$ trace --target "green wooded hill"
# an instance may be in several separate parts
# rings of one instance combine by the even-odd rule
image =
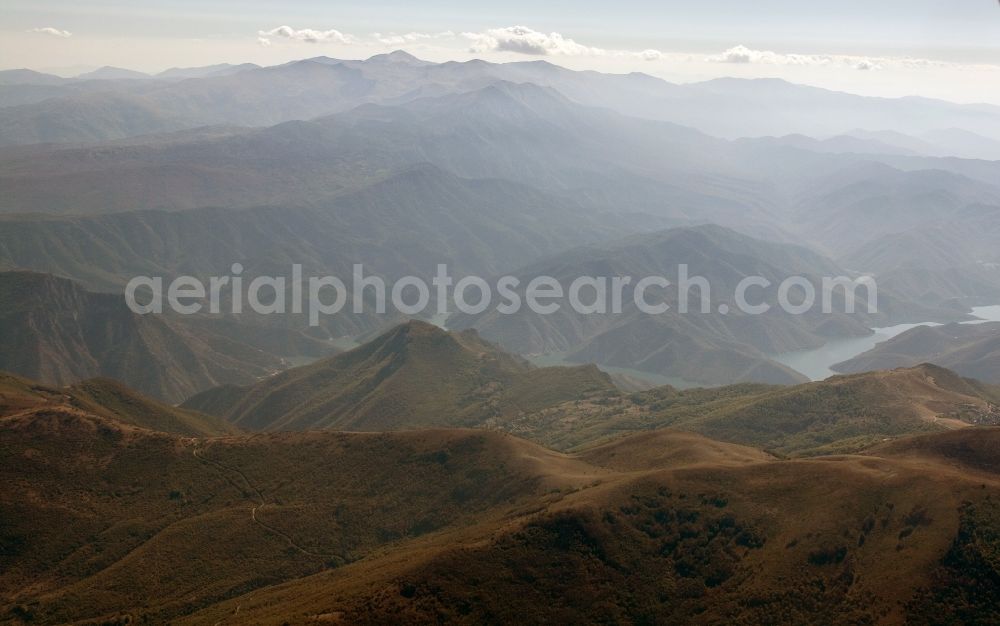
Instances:
[[[388,430],[434,426],[476,426],[491,418],[522,414],[597,392],[608,392],[615,388],[609,377],[594,366],[537,368],[481,339],[475,331],[448,332],[426,322],[410,321],[349,352],[271,376],[253,385],[241,388],[224,387],[199,394],[185,402],[183,406],[214,413],[241,427],[253,430],[300,430],[322,428],[345,430]]]
[[[514,419],[491,421],[491,425],[559,449],[572,449],[629,432],[669,427],[692,431],[718,440],[734,442],[797,456],[858,452],[888,440],[919,433],[945,431],[972,425],[1000,424],[1000,389],[958,375],[940,367],[925,364],[912,368],[833,377],[824,381],[785,387],[742,385],[705,389],[679,390],[669,387],[631,394],[617,392],[566,403]]]

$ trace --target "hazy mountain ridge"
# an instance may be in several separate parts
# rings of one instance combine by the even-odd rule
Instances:
[[[906,228],[874,238],[844,253],[840,258],[841,262],[852,268],[863,267],[874,274],[882,286],[929,304],[952,302],[968,305],[991,305],[1000,300],[1000,254],[995,243],[1000,235],[1000,205],[971,204],[952,214],[940,216],[915,226],[907,224]]]
[[[959,311],[920,306],[887,290],[878,291],[878,314],[868,314],[866,289],[859,289],[855,314],[847,314],[842,292],[835,292],[831,301],[832,314],[822,313],[820,305],[803,315],[789,315],[778,310],[776,287],[790,276],[802,276],[815,285],[818,303],[822,300],[822,277],[852,276],[850,272],[806,248],[754,239],[718,226],[698,226],[635,236],[600,246],[585,247],[558,254],[514,272],[522,281],[521,292],[532,276],[554,276],[567,292],[571,282],[581,276],[633,276],[633,284],[624,287],[621,314],[578,314],[565,304],[555,314],[541,315],[524,308],[511,316],[491,310],[475,316],[456,314],[448,320],[451,328],[475,328],[507,349],[524,354],[567,352],[570,360],[639,369],[703,384],[742,382],[788,383],[805,382],[801,375],[769,359],[766,355],[821,346],[833,337],[865,336],[871,327],[906,321],[905,315],[953,318]],[[658,316],[642,313],[635,303],[634,283],[646,276],[663,276],[671,282],[666,303],[672,308]],[[760,276],[771,282],[771,288],[754,296],[753,303],[765,302],[773,309],[760,316],[740,312],[734,298],[738,283],[747,276]],[[688,265],[688,276],[706,278],[711,289],[710,310],[702,313],[700,287],[689,289],[688,313],[679,312],[680,265]],[[648,303],[663,302],[663,290],[653,289],[647,296]]]
[[[462,179],[430,166],[419,166],[389,175],[364,188],[317,205],[303,207],[275,206],[246,209],[204,209],[178,212],[140,211],[98,216],[2,216],[0,264],[66,274],[102,290],[122,284],[134,275],[225,274],[233,262],[241,262],[248,271],[288,273],[291,263],[300,263],[309,271],[349,276],[352,264],[361,262],[372,272],[396,276],[432,273],[438,263],[447,263],[456,274],[499,272],[525,258],[536,258],[549,251],[618,234],[630,225],[569,200],[508,181]]]
[[[1000,188],[954,171],[905,170],[880,162],[886,156],[815,152],[800,146],[772,146],[767,140],[724,141],[672,123],[631,118],[611,110],[581,105],[558,91],[559,80],[643,82],[641,77],[578,76],[550,65],[517,66],[519,80],[537,74],[542,85],[505,81],[496,67],[473,64],[429,65],[398,55],[359,63],[316,58],[260,72],[251,68],[223,78],[231,81],[252,73],[263,86],[272,72],[307,89],[307,77],[337,67],[336,75],[379,97],[337,114],[260,129],[215,128],[73,148],[32,146],[6,150],[0,165],[9,210],[121,212],[119,216],[41,218],[37,215],[4,217],[0,243],[0,266],[64,274],[97,289],[116,289],[132,275],[223,275],[235,261],[252,273],[285,274],[292,262],[303,263],[307,272],[345,276],[354,262],[390,278],[411,274],[424,276],[443,261],[457,274],[497,275],[581,244],[600,244],[625,234],[680,224],[713,222],[769,239],[806,241],[837,253],[854,274],[873,271],[881,282],[881,316],[791,320],[765,315],[638,318],[633,309],[612,325],[607,319],[500,319],[483,334],[520,353],[567,352],[570,359],[643,369],[708,384],[750,381],[793,384],[803,378],[765,355],[794,349],[815,348],[831,338],[863,335],[879,323],[961,320],[968,307],[1000,294],[1000,280],[981,267],[935,265],[932,275],[911,268],[882,270],[887,264],[865,252],[888,249],[881,242],[918,229],[943,228],[942,247],[976,229],[985,249],[990,239],[985,229],[960,226],[971,210],[981,212],[981,224],[996,218]],[[323,337],[367,334],[399,320],[348,314],[324,322]],[[770,276],[847,274],[829,263],[821,269],[798,257],[766,272]],[[399,97],[410,81],[436,76],[449,88]],[[642,276],[631,259],[601,269]],[[172,213],[132,210],[141,207],[188,208],[216,206]],[[185,89],[207,89],[211,81],[187,79]],[[945,160],[923,159],[912,167],[947,166]],[[730,292],[735,274],[715,278]],[[687,257],[703,259],[696,246],[688,247]],[[285,328],[302,329],[302,319],[283,324]],[[713,92],[737,88],[729,83],[714,85]],[[83,201],[76,190],[91,189]]]
[[[243,124],[262,125],[332,113],[366,102],[392,102],[423,95],[472,90],[498,80],[533,83],[552,87],[583,104],[614,108],[628,115],[671,121],[729,138],[797,133],[814,136],[831,136],[862,127],[916,134],[958,128],[1000,138],[1000,112],[994,107],[960,105],[923,98],[870,98],[793,84],[774,79],[745,80],[728,78],[678,86],[644,74],[608,75],[595,72],[575,72],[541,61],[495,64],[478,60],[437,64],[420,62],[407,53],[399,52],[362,61],[346,61],[319,57],[266,68],[250,68],[237,74],[197,78],[175,85],[166,84],[146,95],[146,104],[137,106],[163,112],[130,129],[114,118],[128,116],[138,103],[119,99],[102,124],[83,118],[81,125],[60,128],[57,140],[108,139],[135,134],[237,120]],[[43,138],[48,121],[63,116],[63,110],[79,110],[80,102],[73,96],[50,97],[43,109],[14,108],[0,113],[3,143],[31,143]],[[290,77],[300,78],[309,73],[309,88],[295,90],[296,102],[280,93]],[[233,94],[255,99],[255,111],[240,111],[232,107]],[[10,74],[7,80],[38,81],[37,76]],[[17,125],[30,131],[14,134]]]
[[[0,160],[0,178],[9,191],[2,203],[9,210],[101,212],[157,208],[335,205],[339,197],[373,185],[395,172],[429,164],[465,178],[507,179],[557,197],[545,203],[577,205],[587,212],[624,214],[630,220],[664,220],[679,223],[714,222],[765,238],[787,241],[804,239],[838,256],[864,260],[852,250],[877,248],[876,241],[915,229],[945,225],[951,238],[963,236],[962,222],[971,209],[1000,206],[996,163],[890,155],[815,152],[807,147],[776,145],[767,140],[722,141],[674,124],[636,119],[574,103],[553,89],[534,85],[494,82],[474,91],[416,98],[389,106],[370,104],[310,122],[291,122],[264,129],[215,128],[81,148],[50,147],[7,150]],[[919,296],[905,276],[890,288],[914,300]],[[990,288],[968,283],[968,290],[990,297]],[[850,264],[855,271],[877,271],[861,262]],[[75,191],[83,185],[94,190],[81,200]],[[955,293],[942,293],[933,305],[952,299]]]
[[[264,350],[268,342],[297,353],[321,353],[331,349],[289,332],[243,329],[238,340],[228,337],[227,329],[160,316],[141,316],[130,311],[121,295],[88,292],[70,280],[47,275],[21,271],[0,273],[0,303],[0,342],[4,347],[0,359],[0,368],[52,384],[67,384],[94,377],[112,377],[155,397],[176,402],[204,389],[225,383],[249,382],[286,366],[280,356]],[[253,334],[263,337],[256,341]]]
[[[95,190],[85,203],[73,201],[79,212],[97,212],[141,208],[194,208],[207,205],[250,206],[280,201],[286,204],[312,203],[364,185],[385,176],[386,172],[429,163],[465,178],[502,178],[536,186],[551,193],[569,194],[610,211],[660,214],[677,219],[708,219],[714,216],[746,224],[767,205],[768,190],[739,177],[742,165],[726,162],[725,143],[672,124],[639,120],[575,104],[550,89],[524,84],[499,83],[473,92],[418,99],[395,106],[366,105],[341,114],[306,122],[289,122],[268,129],[184,134],[178,141],[169,136],[89,147],[9,150],[0,167],[11,193],[5,204],[10,211],[60,211],[71,199],[65,195],[83,183]],[[124,181],[112,174],[129,171]]]
[[[952,324],[935,327],[918,327],[877,345],[875,348],[852,359],[832,366],[837,371],[848,373],[911,366],[916,363],[929,362],[956,371],[962,375],[1000,385],[1000,323],[980,324]]]

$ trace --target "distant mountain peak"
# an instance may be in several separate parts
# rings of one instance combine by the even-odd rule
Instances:
[[[438,326],[422,320],[412,319],[400,324],[382,335],[371,343],[378,343],[387,344],[399,339],[406,341],[410,341],[423,338],[443,338],[450,335],[447,331]]]
[[[342,64],[343,60],[321,55],[321,56],[312,57],[296,61],[292,61],[285,65],[293,65],[301,63],[312,63],[330,65]]]
[[[432,63],[422,60],[403,50],[396,50],[391,52],[372,56],[368,58],[366,62],[373,63],[382,63],[386,62],[397,63],[403,63],[411,65],[432,65]]]
[[[522,103],[547,101],[551,102],[570,103],[563,95],[554,89],[532,83],[519,83],[501,80],[494,82],[479,90],[471,93],[472,97],[485,101],[515,101]]]
[[[63,83],[67,80],[59,76],[41,72],[25,68],[20,69],[0,70],[0,85],[55,85]]]
[[[226,63],[222,63],[213,65],[198,67],[175,67],[168,69],[156,74],[156,78],[172,78],[176,79],[195,78],[201,78],[215,76],[222,76],[231,74],[250,69],[260,69],[261,66],[253,63],[245,63],[237,65]]]
[[[134,70],[112,66],[104,66],[93,71],[78,75],[76,78],[86,80],[106,80],[129,79],[148,79],[152,77],[148,74]]]

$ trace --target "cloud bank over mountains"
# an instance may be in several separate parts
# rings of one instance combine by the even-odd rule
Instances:
[[[325,30],[309,28],[296,29],[286,24],[272,29],[257,31],[258,43],[268,47],[276,40],[313,44],[327,43],[362,46],[398,46],[439,42],[443,45],[463,45],[472,54],[505,53],[533,56],[612,58],[628,58],[650,61],[670,60],[679,61],[699,61],[722,64],[841,68],[871,71],[887,69],[906,70],[930,69],[992,71],[1000,70],[1000,66],[987,64],[963,64],[923,58],[835,54],[791,53],[754,49],[741,44],[731,47],[720,53],[706,56],[681,51],[667,52],[657,49],[629,50],[588,45],[555,31],[547,33],[522,25],[509,26],[457,33],[449,30],[437,32],[375,33],[365,36],[359,36],[332,29]]]
[[[877,70],[889,68],[902,69],[959,69],[996,70],[1000,67],[986,64],[970,65],[909,57],[876,57],[872,56],[780,53],[768,50],[755,50],[742,45],[737,45],[719,54],[706,57],[706,61],[716,63],[778,65],[787,66],[835,66],[852,67],[859,70]]]
[[[495,52],[511,52],[541,56],[551,55],[574,56],[631,56],[647,60],[656,60],[662,58],[663,53],[658,50],[650,49],[639,51],[613,50],[584,45],[557,32],[545,34],[522,25],[490,29],[482,32],[465,32],[461,35],[471,42],[470,51],[474,53]]]
[[[258,31],[258,41],[264,45],[270,45],[271,38],[281,38],[308,43],[330,43],[353,44],[360,42],[358,38],[335,29],[323,30],[309,29],[295,29],[287,25],[283,25],[272,29]]]
[[[545,33],[520,25],[457,34],[452,31],[443,31],[434,33],[410,32],[404,34],[375,32],[366,37],[355,36],[336,29],[322,30],[309,28],[297,29],[286,24],[272,29],[257,31],[258,41],[261,45],[270,46],[273,40],[278,39],[312,44],[331,43],[354,45],[403,45],[434,40],[463,40],[468,43],[468,51],[473,53],[496,52],[508,52],[538,56],[555,56],[632,57],[650,61],[662,58],[664,54],[658,50],[650,49],[636,51],[609,49],[581,44],[557,32]]]

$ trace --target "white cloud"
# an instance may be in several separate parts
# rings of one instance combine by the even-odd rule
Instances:
[[[771,51],[754,50],[742,45],[738,45],[727,50],[721,54],[708,57],[709,62],[723,63],[746,64],[801,65],[828,65],[834,62],[834,57],[829,55],[782,54]]]
[[[495,51],[506,51],[532,55],[547,55],[552,54],[572,56],[599,55],[604,52],[600,49],[582,45],[555,32],[547,34],[522,26],[512,26],[510,27],[489,29],[480,33],[463,32],[463,36],[472,42],[470,50],[476,53]]]
[[[72,36],[72,33],[66,30],[63,30],[51,27],[30,28],[28,32],[43,34],[63,38],[68,38]]]
[[[490,29],[480,32],[465,32],[461,35],[471,42],[470,51],[474,53],[497,52],[512,52],[521,54],[541,56],[551,55],[574,56],[601,56],[632,57],[648,60],[657,60],[663,57],[661,51],[651,49],[637,52],[620,50],[612,50],[583,45],[556,32],[546,34],[524,26],[512,26],[508,27]]]
[[[346,34],[334,29],[324,31],[312,29],[294,29],[286,24],[266,31],[258,31],[258,42],[266,46],[270,44],[273,37],[305,42],[310,43],[333,43],[350,44],[357,43],[358,39],[352,35]]]
[[[433,33],[410,32],[401,34],[393,33],[382,34],[377,32],[365,37],[360,37],[334,29],[327,30],[307,29],[295,29],[286,25],[268,30],[262,30],[257,32],[257,40],[259,44],[266,47],[272,45],[272,39],[277,38],[314,44],[319,43],[331,43],[361,45],[385,45],[396,46],[410,44],[427,40],[450,38],[455,38],[455,33],[451,31],[445,31]]]
[[[386,34],[378,33],[373,33],[372,37],[378,42],[387,45],[401,45],[426,40],[448,38],[454,38],[456,34],[451,31],[444,31],[437,33],[425,33],[413,32],[402,34],[390,33]]]
[[[933,60],[908,57],[878,57],[851,55],[787,54],[764,50],[757,50],[738,45],[727,50],[720,54],[707,57],[706,61],[716,63],[781,65],[786,66],[814,66],[845,67],[865,71],[888,69],[933,69],[937,68],[954,69],[998,70],[998,65],[967,65]]]

